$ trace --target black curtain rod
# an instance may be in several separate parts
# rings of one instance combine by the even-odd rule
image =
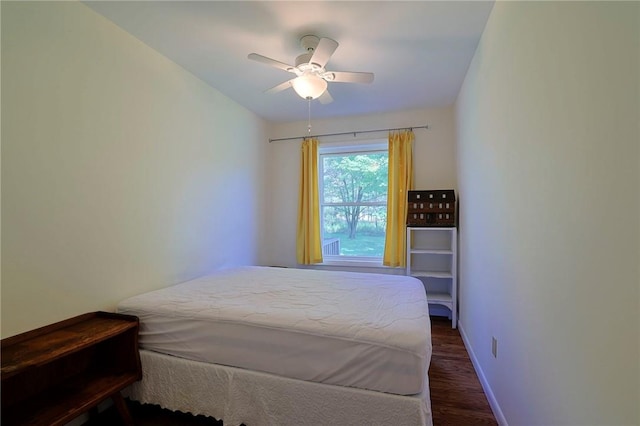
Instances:
[[[291,140],[311,138],[325,137],[329,136],[348,135],[353,134],[354,138],[358,133],[369,133],[387,131],[410,130],[422,128],[429,129],[428,124],[423,126],[418,126],[397,128],[393,128],[373,130],[363,130],[350,132],[334,133],[325,134],[293,137],[283,138],[269,139],[269,143],[277,141]]]

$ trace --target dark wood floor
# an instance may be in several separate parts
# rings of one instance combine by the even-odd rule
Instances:
[[[459,333],[457,329],[451,329],[451,322],[443,318],[434,318],[432,320],[432,337],[433,353],[429,373],[430,388],[434,426],[449,425],[472,425],[476,426],[497,424]]]
[[[429,371],[429,375],[434,426],[449,425],[472,425],[477,426],[497,424],[475,372],[458,331],[451,328],[451,322],[445,319],[433,317],[432,322],[432,334],[433,354]],[[153,406],[127,401],[136,426],[222,426],[222,422],[207,417],[176,413]],[[114,409],[109,409],[90,421],[84,426],[116,426],[122,424]]]

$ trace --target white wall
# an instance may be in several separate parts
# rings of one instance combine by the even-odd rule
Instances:
[[[449,108],[401,111],[396,113],[362,116],[356,116],[322,120],[315,120],[311,117],[312,135],[323,134],[429,125],[430,129],[415,129],[414,155],[415,189],[457,189],[456,178],[456,159],[453,109]],[[268,217],[267,240],[268,264],[292,267],[296,265],[296,232],[301,139],[289,141],[276,141],[269,144],[269,178]],[[301,122],[272,124],[269,133],[271,139],[302,136],[307,135],[308,122]],[[359,133],[355,138],[351,135],[319,138],[321,142],[349,141],[376,138],[386,139],[389,132]],[[300,100],[300,108],[306,108],[305,101]]]
[[[113,309],[118,301],[130,295],[176,283],[224,266],[258,263],[262,238],[267,124],[79,2],[2,2],[2,337],[7,336],[84,312]]]
[[[639,288],[640,240],[639,111],[640,93],[640,4],[636,2],[496,2],[457,102],[458,182],[462,200],[460,227],[460,280],[461,326],[502,419],[513,425],[640,425],[640,347]],[[491,336],[498,338],[498,358],[491,357]]]

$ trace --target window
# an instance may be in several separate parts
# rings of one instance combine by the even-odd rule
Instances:
[[[386,209],[388,178],[388,144],[386,140],[363,144],[343,144],[319,147],[319,191],[321,215],[321,228],[323,243],[323,255],[325,262],[349,260],[354,261],[376,261],[381,262],[384,250],[386,223]]]

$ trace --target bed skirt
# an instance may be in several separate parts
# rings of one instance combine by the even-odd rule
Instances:
[[[123,392],[125,396],[139,402],[159,405],[166,409],[213,417],[224,422],[225,426],[234,426],[244,424],[248,426],[329,425],[432,426],[431,404],[427,376],[424,391],[416,395],[405,396],[286,378],[271,374],[185,359],[149,351],[140,350],[143,373],[143,380],[132,385]]]

